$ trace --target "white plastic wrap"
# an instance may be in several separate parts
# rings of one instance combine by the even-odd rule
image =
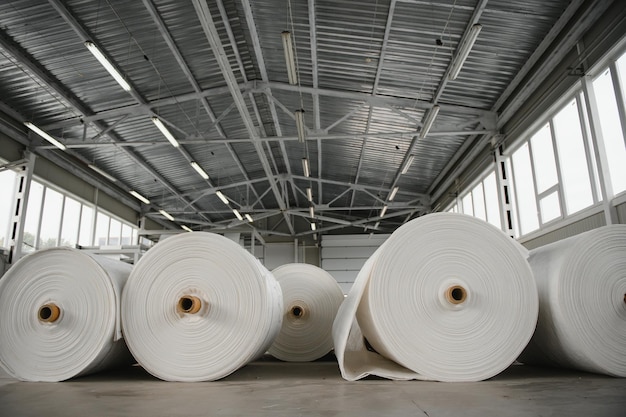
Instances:
[[[170,381],[200,381],[220,379],[230,374],[264,353],[277,335],[281,326],[283,306],[281,288],[272,275],[259,261],[237,244],[217,234],[201,232],[179,234],[159,242],[142,257],[133,270],[122,296],[122,324],[128,347],[141,366],[158,378]]]
[[[448,381],[477,381],[495,376],[514,362],[531,337],[535,327],[538,311],[537,291],[526,257],[527,251],[499,230],[485,222],[469,216],[451,213],[436,213],[416,219],[398,228],[364,265],[346,299],[340,308],[333,327],[335,350],[343,378],[354,381],[370,374],[392,379],[414,379]],[[365,347],[364,336],[371,345],[376,353]]]
[[[132,359],[121,337],[120,321],[120,300],[123,286],[131,270],[131,266],[121,262],[69,248],[50,248],[33,253],[21,259],[0,280],[0,363],[10,375],[25,381],[60,381],[130,362]]]
[[[520,358],[520,362],[553,365],[626,378],[626,225],[613,225],[596,229],[531,251],[529,261],[534,273],[539,293],[540,307],[537,329],[527,348]]]
[[[284,313],[281,331],[274,341],[268,352],[275,357],[284,361],[301,362],[312,361],[320,358],[331,351],[333,347],[332,334],[332,324],[338,309],[344,298],[343,292],[337,282],[329,273],[318,267],[306,264],[294,263],[281,266],[271,271],[280,284],[283,294]]]

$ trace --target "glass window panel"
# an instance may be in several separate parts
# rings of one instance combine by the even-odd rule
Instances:
[[[2,198],[0,198],[0,246],[8,246],[8,239],[10,235],[11,225],[11,221],[13,217],[13,212],[15,200],[15,184],[17,175],[14,171],[8,170],[0,172],[0,190],[2,190]]]
[[[472,200],[472,197],[471,193],[467,193],[462,199],[463,214],[464,213],[470,215],[474,215]]]
[[[63,217],[60,247],[61,246],[69,246],[73,247],[77,242],[77,238],[79,227],[81,205],[78,201],[66,196]]]
[[[542,223],[544,224],[561,216],[561,211],[558,194],[556,191],[546,196],[540,200],[540,207],[542,219]]]
[[[541,193],[558,183],[558,179],[550,128],[549,124],[547,124],[531,137],[532,155],[536,177],[537,193]]]
[[[113,218],[112,217],[110,221],[110,225],[108,245],[120,245],[121,237],[121,222]]]
[[[47,188],[45,194],[45,198],[42,216],[40,233],[39,239],[40,243],[39,248],[55,247],[58,243],[58,238],[60,229],[63,206],[63,201],[64,195],[52,189]]]
[[[571,214],[593,204],[593,198],[586,155],[583,140],[577,105],[575,99],[560,111],[553,119],[562,181],[562,186],[567,214]]]
[[[41,206],[43,195],[44,186],[36,181],[31,181],[29,193],[26,217],[24,225],[23,244],[22,252],[25,253],[31,252],[36,249],[35,244],[35,239],[37,238],[39,225]]]
[[[519,218],[520,228],[520,233],[523,235],[535,230],[539,227],[535,195],[528,143],[524,143],[512,156],[513,177],[514,185],[517,196],[517,210]]]
[[[83,204],[82,209],[80,221],[80,225],[79,236],[78,244],[82,246],[91,246],[93,241],[92,239],[93,233],[92,229],[93,227],[93,208]]]
[[[137,244],[138,242],[138,235],[137,237],[138,232],[137,228],[132,227],[132,239],[131,244]]]
[[[122,224],[122,239],[121,244],[124,245],[128,245],[132,244],[132,227],[126,224]]]
[[[110,217],[98,211],[96,221],[96,227],[94,243],[97,246],[103,246],[107,245]]]
[[[603,141],[606,149],[609,169],[614,194],[626,190],[626,148],[621,127],[615,94],[613,87],[610,70],[607,70],[593,81],[593,87],[596,97]]]
[[[474,216],[481,219],[486,221],[486,215],[484,199],[483,186],[481,181],[471,192],[473,199]]]
[[[498,195],[497,184],[495,172],[491,172],[485,179],[483,182],[486,207],[486,211],[487,221],[500,229],[502,228],[500,213],[500,207]]]
[[[583,118],[583,127],[585,131],[587,140],[587,144],[589,151],[590,156],[591,154],[590,160],[592,167],[592,172],[593,180],[595,184],[595,189],[596,193],[594,201],[602,201],[600,180],[598,170],[595,154],[595,150],[591,132],[589,118],[585,100],[585,96],[582,92],[578,94],[578,99],[581,104],[582,108],[586,110],[582,112]]]

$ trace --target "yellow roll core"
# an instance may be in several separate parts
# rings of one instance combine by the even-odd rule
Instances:
[[[61,310],[57,305],[52,303],[48,303],[40,307],[38,313],[38,318],[41,322],[45,322],[50,323],[57,321],[60,316]]]
[[[180,298],[177,306],[177,310],[182,313],[195,314],[200,310],[202,306],[202,302],[198,297],[190,295],[185,295]]]

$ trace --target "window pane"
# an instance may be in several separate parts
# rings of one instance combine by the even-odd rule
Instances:
[[[610,175],[614,193],[616,194],[622,191],[626,190],[626,149],[619,119],[617,104],[612,82],[610,70],[607,70],[593,82],[593,87],[597,100],[599,118],[603,141],[606,149]]]
[[[540,194],[556,184],[558,181],[557,172],[549,124],[547,124],[534,135],[531,139],[532,154],[536,176],[537,192]]]
[[[128,245],[132,244],[132,229],[129,225],[123,224],[122,227],[122,239],[121,244],[124,245]]]
[[[111,218],[110,223],[109,238],[108,245],[120,245],[121,237],[121,222],[115,219]]]
[[[602,201],[600,180],[598,170],[597,163],[595,155],[595,150],[591,132],[588,112],[585,111],[582,113],[583,117],[583,127],[585,131],[587,140],[587,146],[589,150],[589,154],[593,156],[590,159],[592,167],[592,174],[593,180],[595,184],[595,196],[594,201]],[[581,104],[582,108],[587,109],[585,100],[585,96],[582,92],[578,95],[578,99]]]
[[[95,236],[94,243],[97,246],[103,246],[107,245],[108,234],[109,230],[109,225],[110,217],[98,211],[97,215]]]
[[[47,188],[45,194],[45,198],[41,225],[40,238],[39,236],[40,243],[39,248],[55,247],[58,243],[58,238],[61,221],[61,217],[63,205],[63,195],[57,191]]]
[[[66,196],[65,203],[62,226],[62,230],[60,246],[74,246],[77,242],[77,236],[79,228],[79,224],[81,204],[77,201],[71,198]]]
[[[90,206],[82,205],[82,209],[80,225],[79,238],[78,244],[82,246],[91,246],[93,243],[92,237],[93,210]]]
[[[493,172],[487,176],[483,182],[486,205],[486,209],[487,221],[497,227],[501,229],[502,228],[500,214],[500,207],[495,172]]]
[[[138,229],[136,228],[132,228],[132,237],[131,244],[138,244],[138,238],[137,233],[138,235]]]
[[[16,178],[17,176],[14,171],[6,170],[0,173],[0,190],[2,190],[0,201],[0,246],[8,246],[8,239],[10,235],[10,228],[13,215],[13,211],[15,200],[15,193],[14,191]]]
[[[533,176],[531,167],[528,143],[526,143],[512,155],[513,174],[513,178],[517,199],[517,206],[520,224],[520,233],[523,235],[537,229],[539,225],[538,220],[535,193],[533,183]]]
[[[546,196],[540,200],[540,207],[542,219],[542,223],[546,223],[561,216],[561,212],[559,200],[557,191],[556,191]]]
[[[41,206],[44,186],[36,181],[31,181],[29,193],[26,217],[24,225],[23,245],[22,252],[25,253],[32,252],[35,248],[35,240],[37,236],[40,217]]]
[[[593,198],[586,155],[583,140],[577,105],[575,99],[560,111],[553,119],[559,160],[561,171],[562,185],[567,213],[570,214],[578,211],[593,204]]]
[[[486,221],[486,215],[484,202],[484,198],[483,187],[482,183],[480,183],[472,190],[471,194],[473,198],[473,204],[475,218],[476,217]]]
[[[472,197],[471,193],[468,193],[467,195],[462,198],[462,201],[463,213],[470,215],[474,214],[472,201]]]

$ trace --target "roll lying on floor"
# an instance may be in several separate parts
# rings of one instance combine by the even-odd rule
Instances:
[[[446,381],[477,381],[495,376],[514,362],[531,337],[536,324],[538,309],[537,290],[523,248],[499,230],[484,221],[465,215],[450,213],[436,213],[413,220],[397,229],[365,264],[339,311],[333,327],[335,350],[343,377],[348,380],[360,379],[370,374],[392,379],[416,379]],[[371,346],[367,348],[364,337]]]

